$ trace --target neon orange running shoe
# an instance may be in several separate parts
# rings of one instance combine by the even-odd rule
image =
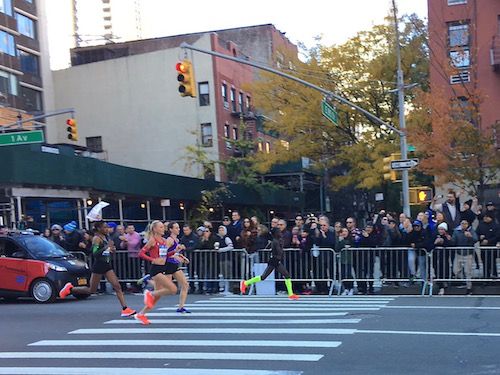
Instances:
[[[121,317],[129,317],[135,314],[136,314],[136,310],[131,309],[127,307],[128,308],[122,309],[121,313]]]
[[[291,300],[298,300],[299,298],[299,296],[295,294],[291,294],[291,295],[287,297]]]
[[[145,304],[147,308],[152,309],[156,301],[154,297],[150,291],[148,290],[146,290],[144,294],[144,304]]]
[[[59,297],[62,299],[66,298],[67,296],[71,294],[71,290],[73,287],[73,285],[69,282],[64,285],[64,287],[60,290],[59,295]]]
[[[148,319],[145,314],[141,314],[139,313],[134,315],[134,319],[135,319],[141,322],[141,324],[146,325],[152,324],[151,323]]]
[[[240,282],[240,290],[241,294],[245,294],[247,286],[246,285],[244,280]]]

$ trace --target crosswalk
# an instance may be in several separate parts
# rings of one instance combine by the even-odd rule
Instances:
[[[233,295],[197,301],[187,306],[193,314],[179,315],[172,311],[172,307],[160,307],[148,315],[152,324],[144,327],[137,320],[125,319],[103,321],[101,326],[89,328],[78,328],[67,333],[68,337],[62,340],[43,339],[28,344],[26,350],[18,352],[0,352],[0,374],[59,374],[154,375],[158,374],[199,375],[299,375],[311,364],[323,360],[329,350],[334,350],[342,345],[342,336],[356,334],[356,326],[362,319],[349,317],[350,312],[375,311],[383,308],[397,297],[345,297],[305,296],[297,301],[290,301],[284,296],[242,296]],[[54,365],[54,360],[81,359],[93,367],[62,367]],[[22,359],[22,367],[2,367],[3,361]],[[69,361],[80,365],[82,361]]]

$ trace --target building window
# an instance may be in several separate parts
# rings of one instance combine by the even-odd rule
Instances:
[[[237,112],[236,97],[236,92],[234,88],[231,88],[230,97],[231,101],[232,109],[233,112]]]
[[[41,111],[42,109],[42,94],[40,91],[34,90],[33,89],[22,86],[20,88],[20,96],[24,98],[25,109],[29,111]]]
[[[460,50],[450,51],[450,58],[452,66],[456,68],[462,68],[469,67],[470,65],[470,52],[468,48],[464,48],[466,49]]]
[[[209,86],[208,82],[201,82],[198,84],[199,100],[199,105],[202,106],[209,106],[210,104],[209,91]]]
[[[227,85],[223,83],[221,86],[221,92],[225,108],[229,108],[228,97],[227,89]]]
[[[201,141],[203,147],[211,147],[213,146],[212,127],[211,123],[205,123],[201,124],[201,133],[202,137]]]
[[[467,4],[467,0],[448,0],[448,5],[452,5]]]
[[[461,47],[469,45],[469,25],[462,22],[458,23],[449,24],[448,29],[449,43],[449,47]]]
[[[263,151],[263,145],[262,141],[259,141],[258,144],[258,151],[261,152]]]
[[[224,136],[225,138],[229,138],[230,136],[230,128],[229,124],[225,124],[224,127]]]
[[[0,93],[4,94],[8,94],[16,96],[18,95],[18,85],[17,78],[18,77],[13,74],[3,71],[0,70]]]
[[[14,36],[2,30],[0,30],[0,52],[13,56],[15,56],[15,45]]]
[[[214,171],[215,173],[215,165],[214,163],[210,163],[210,164],[204,166],[204,179],[209,180],[215,180],[215,176]]]
[[[38,76],[40,75],[39,68],[39,61],[38,56],[29,53],[18,49],[18,55],[20,59],[21,70],[25,73],[26,73],[30,74],[34,76]]]
[[[96,136],[94,137],[86,137],[86,143],[87,149],[91,152],[93,152],[98,153],[103,152],[103,148],[102,137],[100,136]]]
[[[238,140],[238,129],[237,127],[233,127],[233,138],[234,140]]]
[[[246,110],[249,111],[250,111],[251,100],[250,96],[247,95],[246,98]]]
[[[450,76],[450,84],[457,84],[466,83],[470,82],[470,72],[467,70],[462,70],[464,71],[460,71],[459,74],[454,75]]]
[[[265,145],[265,149],[266,153],[270,153],[271,147],[270,142],[266,142]]]
[[[21,33],[21,34],[29,37],[35,39],[35,22],[31,19],[21,14],[17,13],[16,12],[16,17],[18,28],[19,33]]]
[[[1,12],[10,16],[12,16],[12,0],[0,0],[0,12]]]
[[[238,102],[240,110],[240,112],[244,112],[243,101],[243,97],[245,95],[241,92],[240,91],[238,98]]]

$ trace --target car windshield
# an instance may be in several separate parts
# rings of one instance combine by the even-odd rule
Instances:
[[[72,255],[58,245],[44,238],[37,236],[29,235],[31,236],[23,236],[18,239],[30,252],[35,258],[40,259],[57,258],[72,257]]]

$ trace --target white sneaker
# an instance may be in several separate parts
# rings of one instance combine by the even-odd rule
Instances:
[[[440,288],[438,294],[440,296],[444,295],[445,293],[444,288]]]
[[[348,293],[348,296],[353,296],[354,294],[354,289],[350,289]]]
[[[343,296],[347,296],[348,294],[348,290],[346,289],[345,288],[341,295]]]

